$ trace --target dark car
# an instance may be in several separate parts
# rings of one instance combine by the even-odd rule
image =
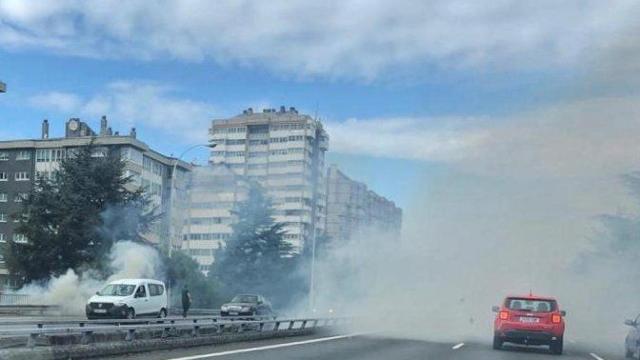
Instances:
[[[251,294],[242,294],[240,295],[236,295],[230,302],[226,303],[221,306],[221,316],[272,316],[274,315],[271,304],[261,295]]]
[[[625,324],[631,327],[625,341],[625,353],[627,358],[638,358],[640,355],[640,315],[634,320],[626,320]]]

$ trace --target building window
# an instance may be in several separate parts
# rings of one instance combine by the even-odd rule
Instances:
[[[8,181],[8,176],[6,172],[0,172],[0,181]]]
[[[99,147],[92,150],[91,157],[96,158],[102,158],[107,156],[107,149],[103,147]]]
[[[22,202],[24,200],[28,197],[28,193],[17,193],[14,199],[14,202]]]
[[[6,242],[5,234],[4,233],[0,233],[0,242]]]
[[[3,223],[7,222],[7,217],[5,213],[0,213],[0,222]]]
[[[23,172],[16,172],[15,175],[15,180],[18,181],[28,181],[30,180],[30,176],[28,172],[27,172],[21,171]]]
[[[17,243],[26,243],[28,239],[27,238],[24,234],[14,233],[13,236],[13,241]]]
[[[0,202],[6,202],[8,201],[8,197],[7,193],[3,193],[5,192],[1,193],[0,194]]]
[[[65,157],[65,153],[66,153],[64,149],[37,149],[35,157],[36,157],[36,162],[58,162],[62,161]]]
[[[1,152],[0,153],[0,161],[8,161],[9,159],[9,152],[3,151]]]
[[[16,160],[30,160],[31,158],[31,152],[27,150],[22,150],[17,153]]]

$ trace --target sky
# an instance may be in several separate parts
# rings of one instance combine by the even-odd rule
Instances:
[[[245,108],[292,106],[323,121],[331,137],[327,163],[336,163],[347,174],[408,209],[415,205],[417,191],[439,183],[442,175],[500,181],[506,179],[598,178],[629,171],[637,162],[626,150],[639,148],[633,132],[639,130],[637,86],[640,82],[639,5],[634,1],[601,2],[596,0],[574,1],[423,1],[325,1],[318,3],[294,0],[280,1],[95,1],[63,0],[52,2],[0,0],[0,80],[7,83],[8,92],[0,96],[0,139],[39,137],[42,118],[52,122],[52,136],[62,135],[65,120],[77,116],[97,129],[101,115],[106,115],[114,129],[125,133],[136,126],[139,138],[165,154],[178,154],[189,146],[206,141],[210,120],[239,114]],[[206,161],[203,150],[187,154],[187,160]]]

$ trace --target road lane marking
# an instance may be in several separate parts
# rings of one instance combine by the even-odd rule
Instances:
[[[260,351],[265,350],[275,349],[295,346],[316,343],[329,341],[365,335],[369,333],[353,333],[355,334],[342,335],[302,341],[292,342],[280,344],[263,346],[259,347],[233,350],[190,356],[170,359],[171,360],[192,360],[203,359],[213,357],[217,357],[236,354]]]
[[[596,360],[605,360],[605,359],[601,357],[594,353],[590,353],[591,356]]]
[[[460,343],[452,347],[453,350],[457,350],[461,348],[465,345],[464,343]]]

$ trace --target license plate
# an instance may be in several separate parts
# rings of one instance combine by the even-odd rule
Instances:
[[[234,316],[236,316],[240,314],[237,312],[229,312],[229,315]]]
[[[97,313],[105,313],[108,311],[105,309],[94,309],[94,312]]]
[[[539,322],[539,318],[531,317],[520,317],[520,322],[525,323],[537,323]]]

